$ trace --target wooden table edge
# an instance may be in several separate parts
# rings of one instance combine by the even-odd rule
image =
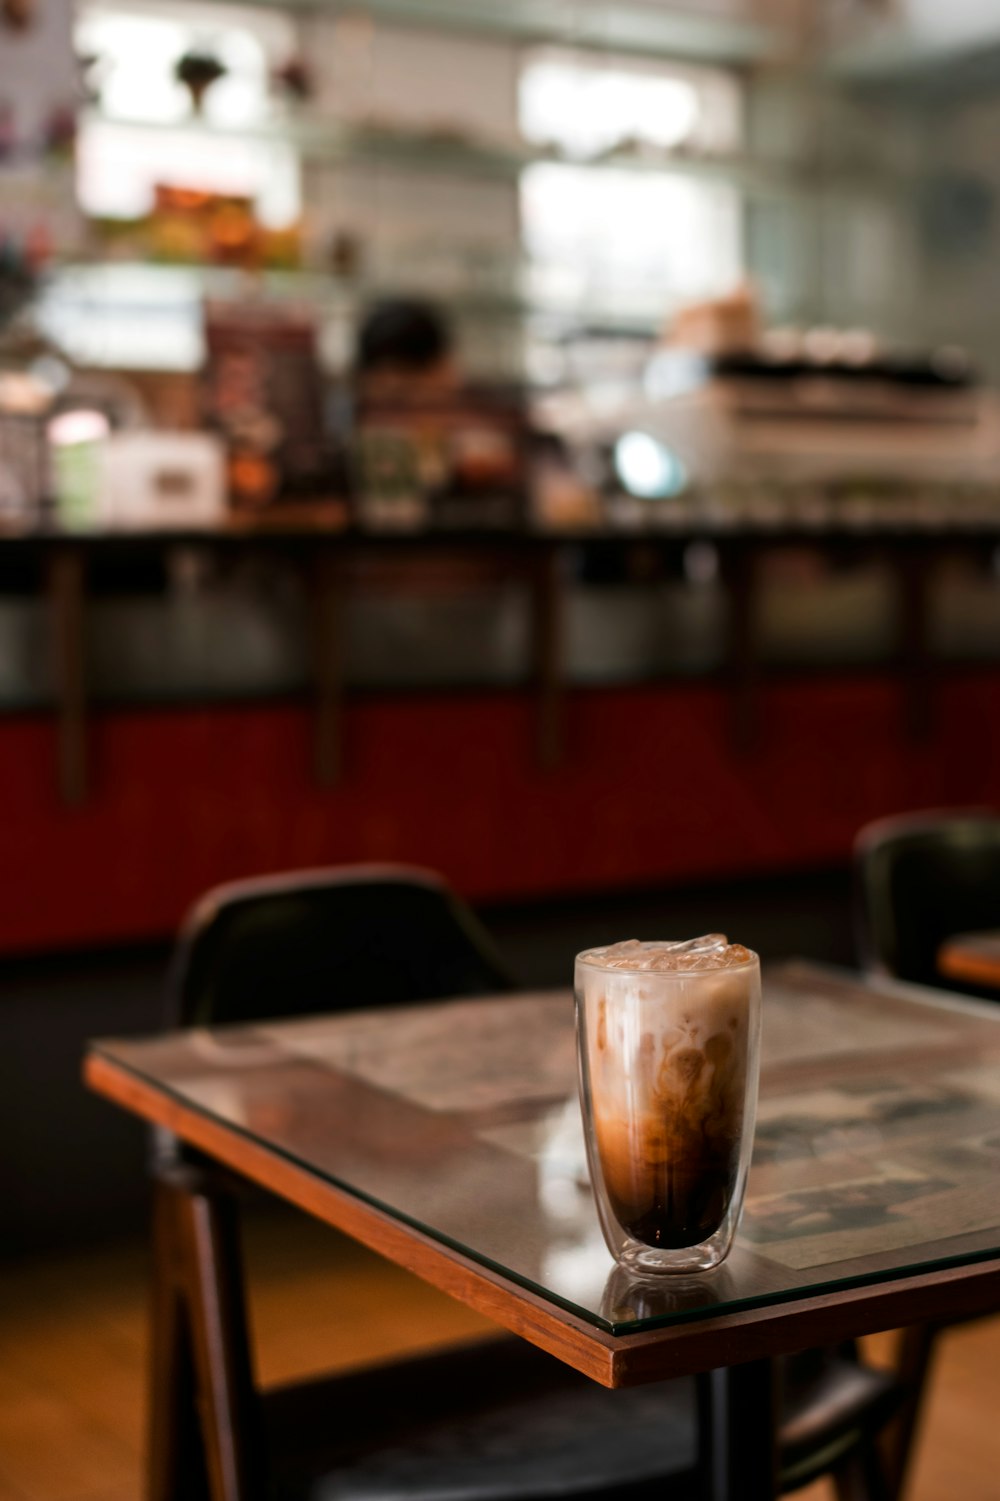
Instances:
[[[172,1133],[228,1168],[353,1238],[605,1386],[618,1387],[695,1373],[826,1344],[907,1324],[1000,1310],[1000,1257],[857,1287],[849,1287],[630,1334],[613,1335],[470,1258],[245,1135],[190,1106],[94,1050],[84,1058],[84,1080],[93,1092]]]

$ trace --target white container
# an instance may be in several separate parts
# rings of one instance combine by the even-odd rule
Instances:
[[[123,432],[112,435],[104,446],[99,518],[105,526],[126,528],[177,529],[208,528],[220,523],[226,515],[225,453],[222,441],[211,434],[182,432]]]

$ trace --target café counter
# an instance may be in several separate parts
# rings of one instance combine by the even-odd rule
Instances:
[[[262,523],[237,518],[209,531],[70,532],[11,529],[0,535],[0,770],[5,800],[6,901],[0,915],[0,952],[167,935],[190,900],[213,882],[275,868],[376,859],[433,864],[473,899],[501,899],[842,864],[855,831],[866,819],[909,807],[999,800],[1000,583],[993,581],[1000,522],[892,524],[884,520],[723,524],[689,516],[664,527],[363,532],[335,504],[284,509]]]

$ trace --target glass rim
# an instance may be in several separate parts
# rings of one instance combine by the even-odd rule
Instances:
[[[700,969],[696,968],[665,970],[642,970],[622,968],[612,968],[592,960],[591,956],[605,953],[614,944],[607,944],[590,948],[577,954],[574,963],[595,972],[607,975],[640,975],[646,978],[654,976],[658,979],[683,978],[731,973],[742,973],[760,964],[759,954],[747,948],[748,960],[724,966]],[[668,947],[686,940],[639,940],[642,950]]]

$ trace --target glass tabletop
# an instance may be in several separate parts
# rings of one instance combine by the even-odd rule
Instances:
[[[575,1077],[573,1002],[568,991],[455,1001],[98,1043],[94,1051],[169,1095],[604,1329],[615,1334],[1000,1255],[1000,1007],[797,964],[765,970],[763,1063],[758,1121],[746,1209],[734,1251],[722,1268],[692,1277],[638,1282],[615,1267],[601,1237],[587,1176]]]

